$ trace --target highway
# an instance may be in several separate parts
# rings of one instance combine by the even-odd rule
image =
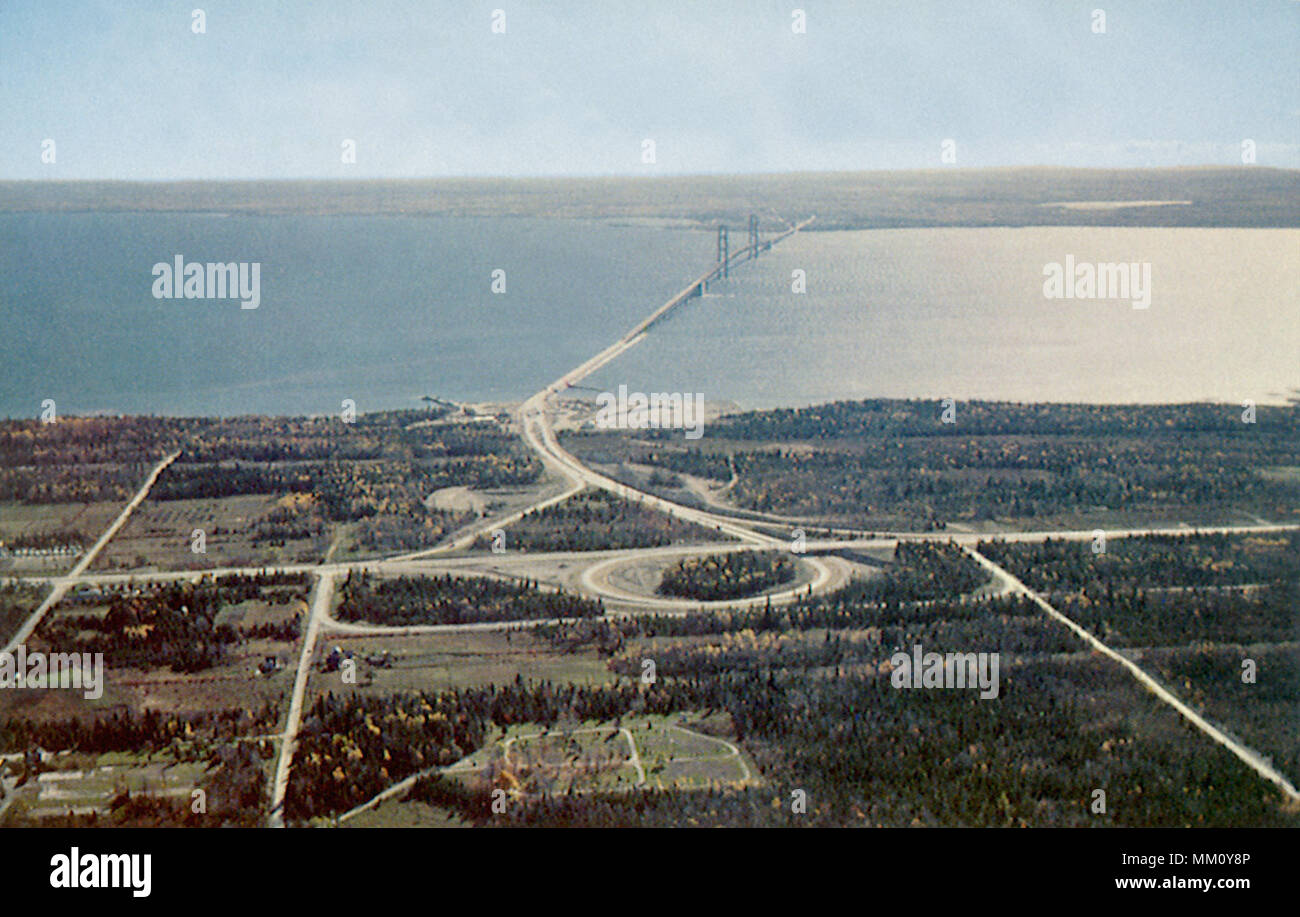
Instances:
[[[398,627],[340,622],[331,615],[336,579],[352,571],[367,570],[378,573],[477,573],[475,565],[505,562],[500,555],[446,557],[471,545],[481,536],[519,520],[524,514],[562,502],[589,487],[602,489],[678,519],[724,533],[737,541],[714,544],[585,552],[532,553],[518,556],[526,561],[591,562],[580,574],[581,591],[647,613],[685,613],[700,608],[789,602],[808,594],[839,588],[848,578],[846,563],[816,553],[851,548],[889,548],[904,540],[955,542],[992,573],[1004,591],[1024,594],[1097,651],[1123,666],[1147,689],[1294,799],[1297,791],[1257,754],[1200,717],[1131,660],[1108,647],[1051,606],[1046,600],[975,549],[980,541],[1092,540],[1096,530],[983,533],[957,532],[869,532],[835,528],[844,538],[808,539],[800,560],[811,574],[796,586],[744,600],[712,603],[635,594],[608,581],[617,566],[639,559],[749,550],[791,550],[791,540],[759,531],[735,516],[684,505],[629,486],[587,467],[559,444],[552,426],[553,399],[642,341],[650,327],[722,272],[719,264],[693,282],[614,343],[524,401],[515,413],[521,437],[547,470],[567,482],[562,491],[507,514],[475,523],[433,548],[370,561],[221,568],[213,570],[86,574],[86,570],[146,497],[159,476],[180,454],[164,457],[110,527],[66,575],[55,577],[10,577],[3,581],[48,583],[52,590],[5,647],[8,652],[29,638],[45,615],[75,585],[117,585],[155,581],[190,580],[236,573],[295,572],[312,574],[316,581],[273,781],[270,826],[283,826],[283,807],[316,646],[321,631],[377,635],[426,634],[536,626],[551,621],[503,621],[456,625],[423,625]],[[1296,530],[1300,525],[1263,524],[1244,526],[1129,528],[1105,531],[1107,539],[1156,534],[1184,536],[1202,533],[1273,533]],[[763,251],[812,222],[809,218],[759,248]],[[735,261],[749,251],[744,248],[731,258]]]

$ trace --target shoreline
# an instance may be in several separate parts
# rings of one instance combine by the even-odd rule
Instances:
[[[860,397],[794,401],[787,403],[755,404],[727,398],[705,400],[705,418],[709,421],[740,414],[803,410],[872,401],[893,402],[900,404],[939,404],[943,399],[936,396],[895,397],[868,394]],[[1037,406],[1067,408],[1131,408],[1140,409],[1210,407],[1240,410],[1241,404],[1224,399],[1194,399],[1174,401],[1026,400],[1003,398],[957,397],[957,404],[992,406]],[[94,411],[86,412],[67,411],[60,414],[60,420],[109,420],[154,419],[169,421],[203,421],[222,422],[245,419],[326,421],[338,418],[336,413],[310,412],[228,414]],[[474,410],[480,418],[514,415],[528,399],[457,402]],[[1290,395],[1276,400],[1254,400],[1256,408],[1300,409],[1300,388]],[[379,408],[357,412],[358,417],[383,415],[424,410],[419,405],[408,407]],[[575,394],[571,390],[563,397],[574,405],[589,404],[589,414],[595,414],[595,395]],[[39,421],[37,416],[0,416],[0,425]],[[463,420],[438,418],[414,422],[418,425],[473,422],[469,417]],[[575,424],[557,425],[557,432],[575,429]]]
[[[141,181],[0,179],[0,213],[113,212],[293,215],[384,215],[671,221],[710,229],[720,221],[741,226],[760,200],[764,215],[818,212],[817,232],[844,229],[1009,226],[1171,226],[1300,228],[1300,169],[1266,165],[1205,165],[1160,168],[1085,168],[1046,166],[736,174],[633,175],[561,178],[442,177],[401,179],[349,179],[335,178]],[[1188,206],[1085,209],[1052,206],[1060,203],[1185,201]]]

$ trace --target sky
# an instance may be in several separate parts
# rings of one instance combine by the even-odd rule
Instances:
[[[1044,165],[1111,167],[1241,164],[1243,140],[1253,140],[1257,165],[1300,168],[1300,0],[1186,0],[1112,3],[1105,0],[906,0],[902,2],[654,2],[366,0],[362,2],[58,2],[54,0],[0,0],[0,179],[120,179],[139,180],[683,174]],[[355,162],[344,162],[344,140],[355,143]],[[203,9],[205,32],[195,33],[195,8]],[[806,31],[794,31],[796,9],[805,13]],[[645,161],[646,139],[654,142],[653,162]]]

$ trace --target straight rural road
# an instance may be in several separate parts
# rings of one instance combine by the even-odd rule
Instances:
[[[516,412],[521,436],[547,469],[569,483],[562,491],[502,517],[479,522],[433,548],[372,561],[228,568],[212,570],[84,575],[104,546],[120,531],[163,471],[180,455],[176,451],[159,462],[135,496],[93,546],[64,577],[11,577],[9,581],[47,582],[52,590],[5,647],[8,652],[31,636],[46,613],[77,583],[106,584],[192,579],[229,573],[298,572],[313,574],[316,582],[273,780],[268,825],[282,828],[284,806],[316,644],[322,629],[359,634],[404,634],[515,628],[544,622],[498,621],[478,624],[395,627],[338,622],[330,614],[337,578],[357,569],[384,572],[431,572],[481,564],[485,557],[437,557],[469,546],[481,535],[519,520],[528,512],[563,502],[590,486],[638,501],[643,506],[731,536],[738,543],[584,553],[586,557],[605,555],[581,575],[586,592],[655,611],[670,607],[681,612],[713,603],[654,599],[628,593],[603,580],[601,574],[626,560],[657,554],[700,553],[710,550],[790,550],[790,540],[757,530],[735,516],[684,505],[629,486],[589,468],[560,446],[551,425],[549,401],[639,343],[654,323],[691,297],[692,290],[718,273],[715,267],[649,316],[619,340],[525,401]],[[974,548],[981,541],[1089,540],[1095,536],[1095,530],[986,533],[955,532],[899,533],[833,529],[850,537],[807,540],[807,551],[831,551],[844,548],[887,547],[904,540],[955,542],[998,579],[1005,591],[1022,593],[1100,652],[1121,665],[1153,693],[1293,799],[1300,799],[1295,788],[1258,754],[1222,732],[1165,689],[1138,666],[1052,607],[1047,601]],[[1273,533],[1298,529],[1300,525],[1264,525],[1127,529],[1105,531],[1107,539],[1162,534],[1180,536],[1214,533]],[[820,592],[843,581],[842,571],[816,556],[802,557],[814,572],[812,583],[771,596],[774,601],[789,601],[809,591]],[[529,561],[575,557],[573,552],[526,554]],[[810,219],[775,238],[767,247],[801,229]]]
[[[68,574],[53,581],[51,591],[34,612],[22,625],[4,648],[4,653],[11,653],[28,639],[37,628],[47,612],[58,603],[94,561],[99,553],[126,523],[132,513],[146,497],[161,473],[181,455],[178,450],[167,456],[154,467],[141,487],[116,518],[89,550],[81,557]]]
[[[294,687],[273,783],[271,811],[268,820],[269,827],[284,827],[283,808],[293,756],[296,750],[297,737],[300,727],[306,688],[310,675],[315,646],[322,622],[328,615],[336,581],[334,575],[326,574],[318,577],[302,648],[296,671]]]
[[[1025,596],[1037,605],[1051,618],[1066,627],[1087,643],[1092,649],[1119,664],[1159,699],[1173,708],[1199,730],[1215,742],[1227,749],[1263,778],[1278,786],[1293,802],[1300,802],[1300,792],[1255,750],[1227,735],[1174,695],[1132,660],[1108,646],[1090,632],[1059,611],[1015,576],[974,549],[966,546],[965,553],[1007,585],[1011,592]]]

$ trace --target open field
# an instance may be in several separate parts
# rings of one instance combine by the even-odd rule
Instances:
[[[518,796],[545,794],[625,792],[640,787],[664,790],[693,789],[722,786],[741,787],[755,782],[748,759],[724,738],[695,731],[705,718],[696,713],[686,713],[674,716],[636,716],[619,725],[583,722],[548,730],[533,723],[513,726],[489,746],[464,759],[448,772],[463,780],[488,782]],[[707,718],[708,728],[724,728],[725,715]]]
[[[538,638],[529,631],[494,630],[432,635],[397,636],[329,634],[319,648],[308,691],[313,699],[328,691],[355,691],[377,695],[414,690],[435,690],[509,683],[517,677],[537,678],[572,684],[607,683],[616,678],[592,646],[568,650]],[[355,687],[344,682],[341,672],[321,672],[322,659],[336,646],[360,659]],[[367,659],[383,660],[382,664],[371,665]]]
[[[318,563],[323,560],[330,538],[330,528],[322,525],[316,535],[303,538],[263,539],[257,537],[257,524],[264,521],[290,498],[267,495],[247,495],[217,499],[193,500],[146,501],[133,516],[129,524],[97,559],[94,569],[104,572],[123,570],[135,571],[201,569],[293,563]],[[197,533],[202,533],[201,551],[195,551]]]
[[[11,756],[0,763],[0,825],[52,827],[169,827],[256,826],[264,816],[264,791],[271,748],[240,743],[220,745],[197,757],[183,753],[183,748],[165,751],[59,752]]]
[[[68,718],[83,720],[122,713],[192,715],[234,707],[252,711],[278,711],[293,677],[284,671],[296,657],[305,607],[303,586],[290,583],[257,587],[247,583],[233,586],[228,578],[219,586],[206,585],[108,591],[82,587],[72,592],[46,616],[27,645],[31,651],[103,653],[102,695],[92,699],[80,691],[28,689],[0,691],[0,717],[51,725]]]
[[[90,503],[58,504],[33,504],[10,502],[0,504],[0,543],[7,549],[0,552],[0,575],[50,575],[64,572],[73,565],[79,552],[89,547],[120,511],[122,505],[109,501],[98,501]],[[22,547],[26,545],[41,544],[47,541],[56,542],[48,547]]]
[[[37,821],[71,812],[77,815],[108,814],[113,798],[123,793],[144,794],[156,797],[183,799],[188,804],[192,792],[206,774],[206,768],[200,764],[163,759],[151,761],[148,755],[139,757],[102,755],[94,764],[74,767],[72,761],[60,760],[58,769],[40,773],[24,787],[18,789],[8,811],[9,819]]]
[[[148,670],[106,667],[102,697],[88,700],[81,691],[24,689],[0,691],[0,718],[50,724],[71,719],[88,722],[128,712],[191,715],[229,708],[252,710],[280,708],[291,684],[282,672],[269,676],[260,675],[256,667],[269,656],[291,657],[289,645],[268,641],[253,641],[224,663],[196,674],[180,674],[162,670]]]
[[[65,522],[68,502],[43,498],[91,489],[136,496],[100,564],[155,568],[125,577],[83,572],[94,551],[69,575],[5,586],[10,628],[53,586],[48,614],[30,620],[32,648],[103,652],[108,673],[102,698],[36,688],[0,692],[0,743],[11,818],[126,824],[327,824],[344,815],[362,824],[673,825],[1296,826],[1296,534],[1297,495],[1296,409],[1264,407],[1248,430],[1220,406],[965,405],[961,430],[942,428],[929,401],[872,401],[721,417],[692,447],[651,435],[568,434],[562,447],[547,425],[543,394],[520,407],[517,421],[440,424],[426,412],[378,414],[352,428],[317,419],[121,419],[123,437],[110,446],[110,420],[72,420],[56,431],[12,423],[1,443],[18,464],[9,481],[27,526]],[[295,560],[296,541],[310,545],[310,567],[245,570],[191,582],[185,529],[203,529],[213,562]],[[980,661],[957,685],[898,681],[911,651]],[[169,754],[194,767],[171,782],[147,760],[119,773],[82,754]],[[467,554],[464,549],[501,519],[537,550]],[[207,821],[172,803],[201,780],[224,802]],[[1096,542],[1061,526],[1105,519],[1135,524]],[[180,456],[140,486],[142,459],[159,443]],[[1187,525],[1239,519],[1254,529],[1196,533]],[[582,465],[581,456],[631,478],[633,490]],[[1136,524],[1156,517],[1184,527],[1152,536]],[[654,595],[666,569],[679,580],[676,596]],[[119,777],[139,790],[105,797],[105,783]],[[81,466],[123,473],[82,479]],[[490,807],[497,789],[511,800],[502,812]]]
[[[345,822],[340,826],[346,828],[467,828],[473,825],[449,810],[432,806],[415,800],[389,799]]]
[[[95,570],[169,570],[349,560],[427,548],[479,515],[462,507],[439,508],[431,494],[457,487],[483,494],[489,508],[530,505],[535,487],[549,493],[541,468],[499,421],[443,423],[445,408],[365,414],[351,423],[334,417],[142,418],[62,418],[56,425],[29,421],[0,421],[0,541],[66,530],[92,542],[135,490],[148,467],[170,449],[179,452],[177,460],[164,471],[123,530],[97,559]],[[71,564],[71,557],[37,561],[0,557],[0,564],[26,574],[60,572]]]

